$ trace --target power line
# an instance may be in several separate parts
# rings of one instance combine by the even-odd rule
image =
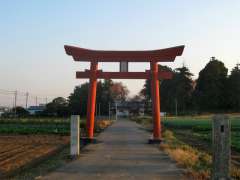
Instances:
[[[22,101],[21,106],[25,106],[26,109],[29,105],[29,101],[33,103],[30,104],[35,104],[37,107],[37,105],[42,103],[43,105],[44,103],[46,104],[51,100],[57,97],[61,97],[59,96],[53,96],[55,95],[47,96],[41,96],[27,92],[17,91],[19,90],[11,91],[13,90],[0,89],[0,95],[9,96],[12,96],[8,98],[12,99],[12,103],[6,103],[7,104],[12,104],[12,107],[16,109],[17,105]],[[18,97],[24,97],[22,98],[18,99],[20,98]],[[32,102],[35,100],[35,103]],[[7,99],[5,98],[4,98],[5,100]],[[2,97],[4,96],[0,96]]]
[[[3,89],[0,89],[0,91],[11,93],[14,93],[16,91],[11,91]]]

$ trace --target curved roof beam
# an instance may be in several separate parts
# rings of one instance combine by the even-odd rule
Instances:
[[[184,45],[163,49],[154,50],[132,51],[116,51],[96,50],[86,49],[78,47],[70,46],[66,45],[64,46],[66,53],[71,56],[72,56],[75,61],[88,61],[109,62],[118,62],[122,61],[137,62],[148,62],[152,61],[161,62],[171,62],[175,60],[176,56],[181,56],[183,52],[184,48]]]

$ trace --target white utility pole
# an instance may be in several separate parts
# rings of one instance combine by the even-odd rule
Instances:
[[[26,110],[28,107],[28,101],[29,93],[27,91],[26,96],[26,106],[25,104],[26,108],[25,106]]]
[[[17,89],[14,94],[15,95],[14,100],[14,112],[16,118],[16,113],[17,99]]]

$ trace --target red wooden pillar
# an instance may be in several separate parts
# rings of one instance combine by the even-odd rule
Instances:
[[[153,136],[153,141],[160,141],[161,139],[161,125],[160,120],[161,122],[160,111],[160,99],[159,88],[158,71],[158,66],[157,62],[153,61],[151,61],[151,76],[152,74],[151,81],[151,87],[152,105],[152,109],[153,125],[154,129]]]
[[[98,67],[98,62],[94,61],[91,62],[90,73],[90,84],[88,96],[87,116],[87,125],[88,137],[89,139],[93,139],[94,133],[94,127],[95,111],[96,97],[97,83],[97,79],[96,75]]]

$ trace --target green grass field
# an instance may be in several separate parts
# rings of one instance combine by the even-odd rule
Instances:
[[[0,120],[0,134],[53,134],[66,135],[70,135],[70,117],[68,118],[44,118],[30,117],[28,118],[19,118],[11,119],[13,118],[5,119],[7,118],[1,119]],[[108,119],[103,119],[101,120],[97,120],[95,123],[95,133],[99,133],[100,132],[108,125],[102,121],[108,121]],[[80,121],[81,135],[85,135],[86,133],[86,119],[81,117]]]
[[[15,119],[1,119],[0,122],[0,134],[54,134],[69,135],[70,133],[70,118],[19,118]],[[80,125],[81,129],[85,129],[85,119],[82,119]]]
[[[212,117],[210,116],[202,116],[204,117],[198,116],[200,117],[167,117],[163,118],[163,126],[172,130],[176,133],[187,134],[185,135],[190,135],[190,137],[202,140],[211,143],[212,123]],[[231,127],[231,139],[232,147],[239,151],[240,151],[240,116],[231,116],[230,114],[229,119],[230,117]]]
[[[162,117],[162,121],[163,129],[169,129],[175,133],[175,135],[180,137],[186,137],[183,139],[188,139],[193,141],[195,140],[197,144],[198,142],[196,141],[200,140],[205,143],[209,145],[211,144],[212,122],[212,118],[211,114],[206,116],[192,116],[166,117]],[[231,124],[231,139],[232,147],[236,150],[240,152],[240,115],[229,115],[229,117]],[[135,121],[144,125],[145,124],[151,124],[151,117],[142,117],[140,118],[134,118]]]

